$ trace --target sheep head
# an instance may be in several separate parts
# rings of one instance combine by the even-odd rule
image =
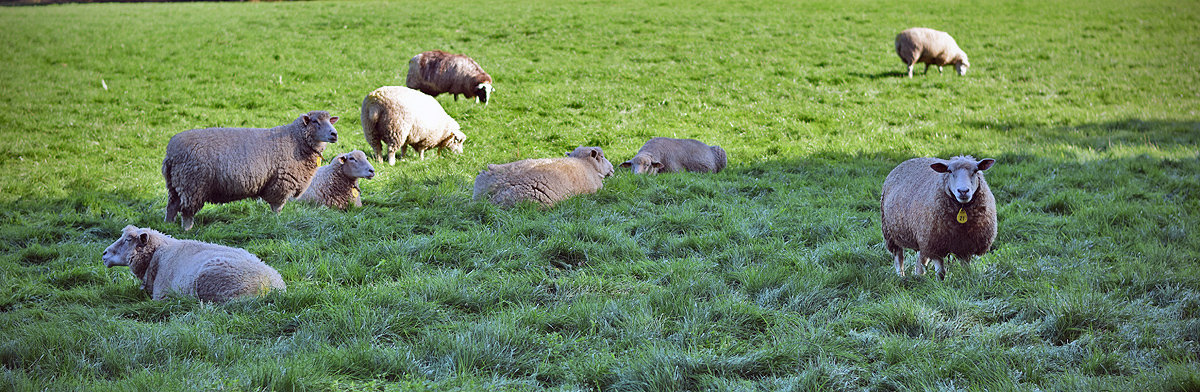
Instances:
[[[370,163],[364,152],[360,150],[355,150],[351,152],[339,155],[336,159],[336,164],[340,165],[340,169],[344,175],[350,178],[362,178],[371,179],[375,174],[374,168]]]
[[[456,123],[454,125],[446,137],[438,144],[439,149],[444,148],[449,148],[452,152],[461,154],[463,151],[463,144],[466,138],[465,134],[458,129]]]
[[[957,73],[961,76],[965,75],[970,65],[965,53],[960,53],[958,57],[954,62],[954,66]]]
[[[315,141],[319,142],[336,143],[337,139],[337,132],[333,125],[339,120],[339,117],[331,116],[325,111],[313,111],[301,116],[304,125],[309,131]]]
[[[490,95],[495,90],[491,83],[479,83],[476,87],[474,95],[477,97],[477,100],[487,105],[490,99]]]
[[[929,166],[935,171],[942,174],[943,189],[946,194],[961,204],[971,203],[983,177],[983,172],[994,164],[995,160],[990,158],[977,161],[969,155],[955,157],[947,161],[933,163]]]
[[[656,160],[647,154],[639,154],[631,159],[621,164],[620,167],[625,168],[630,168],[634,174],[657,174],[664,166],[661,161]]]
[[[580,146],[565,155],[568,157],[583,159],[591,163],[598,173],[603,178],[612,176],[614,172],[613,164],[604,157],[601,147],[588,147]]]

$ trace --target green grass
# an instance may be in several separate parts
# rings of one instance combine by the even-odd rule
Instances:
[[[0,390],[1116,390],[1183,391],[1200,389],[1200,76],[1200,7],[1188,1],[923,2],[899,5],[868,1],[452,2],[368,2],[109,4],[0,8],[0,141]],[[365,207],[346,212],[289,204],[277,217],[259,200],[204,207],[190,233],[162,220],[166,196],[159,168],[167,139],[185,129],[216,126],[274,127],[317,108],[339,114],[342,137],[324,156],[369,147],[359,135],[359,103],[374,87],[402,84],[409,56],[432,48],[471,54],[496,79],[497,92],[490,106],[438,98],[467,134],[466,153],[405,160],[361,184]],[[957,154],[998,159],[987,175],[999,205],[999,235],[992,251],[967,266],[950,261],[947,280],[895,276],[879,230],[878,191],[888,171],[906,158]],[[599,193],[572,199],[546,211],[527,206],[506,210],[470,200],[473,178],[487,163],[561,155],[579,145],[601,146],[618,165],[652,136],[693,137],[727,149],[730,165],[722,174],[637,177],[620,170]],[[219,305],[181,298],[150,301],[126,268],[105,269],[98,255],[129,224],[152,227],[175,236],[246,248],[282,272],[288,291]],[[895,33],[917,25],[950,31],[971,58],[970,73],[906,77],[891,45]]]

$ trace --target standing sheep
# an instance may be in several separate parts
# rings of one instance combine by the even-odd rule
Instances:
[[[286,286],[278,272],[264,263],[256,256],[242,249],[189,240],[178,240],[154,230],[131,226],[125,226],[121,237],[102,252],[102,260],[106,267],[129,266],[133,275],[142,281],[142,289],[155,300],[160,300],[173,293],[197,298],[201,300],[220,302],[241,296],[261,294],[273,289],[285,290]]]
[[[410,59],[408,72],[406,80],[406,86],[434,97],[443,93],[452,93],[457,101],[459,93],[469,99],[473,98],[487,105],[491,94],[494,90],[492,78],[474,60],[467,56],[458,54],[453,54],[438,50],[424,52],[416,55]]]
[[[603,187],[602,179],[613,174],[613,166],[604,156],[601,148],[580,146],[563,158],[528,159],[504,164],[491,164],[476,177],[473,196],[476,201],[486,198],[491,202],[502,207],[509,207],[526,200],[535,202],[547,208],[566,198],[576,195],[594,193]]]
[[[328,164],[319,168],[309,186],[297,200],[324,205],[342,210],[346,210],[351,203],[358,208],[362,206],[359,189],[357,185],[359,178],[371,179],[374,175],[374,169],[363,152],[359,150],[339,155]]]
[[[634,174],[653,174],[686,171],[719,173],[726,165],[726,153],[720,146],[709,146],[702,142],[692,139],[677,139],[661,137],[655,137],[646,142],[634,157],[619,166],[626,168],[630,168]]]
[[[312,111],[297,118],[293,123],[268,129],[242,128],[212,128],[188,130],[173,136],[168,143],[162,169],[168,193],[165,222],[173,222],[177,214],[182,213],[181,225],[185,231],[193,227],[193,217],[206,203],[225,203],[252,197],[260,197],[269,204],[273,212],[278,213],[289,198],[299,196],[307,187],[321,161],[326,144],[337,142],[337,132],[333,125],[339,119],[324,111]]]
[[[462,153],[465,136],[461,131],[458,123],[448,115],[434,98],[409,88],[396,86],[378,88],[366,96],[361,107],[361,120],[365,138],[373,148],[375,159],[382,161],[382,143],[388,143],[387,157],[389,165],[395,165],[395,152],[399,149],[403,158],[410,144],[424,160],[424,151],[431,148],[438,148],[439,152],[446,148],[456,153]]]
[[[953,38],[947,33],[927,28],[918,27],[905,30],[896,36],[895,43],[896,52],[907,66],[907,75],[911,79],[915,63],[920,62],[926,64],[925,73],[927,73],[930,65],[937,65],[940,74],[943,65],[953,64],[959,75],[965,75],[969,66],[967,55],[959,47]]]
[[[955,254],[961,262],[968,263],[973,255],[982,255],[990,249],[997,232],[997,219],[995,201],[982,173],[996,162],[992,159],[975,160],[972,156],[958,156],[947,161],[935,158],[916,158],[905,161],[891,171],[883,184],[881,201],[882,219],[882,230],[887,250],[894,256],[894,265],[898,275],[904,276],[904,249],[909,248],[918,250],[914,274],[924,274],[925,261],[932,259],[938,278],[944,280],[945,272],[942,259],[949,254]]]

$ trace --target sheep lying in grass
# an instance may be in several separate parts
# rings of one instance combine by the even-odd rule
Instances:
[[[467,56],[459,54],[453,54],[438,50],[424,52],[416,55],[410,59],[408,72],[406,80],[406,86],[434,97],[443,93],[452,93],[456,101],[460,93],[468,99],[474,98],[486,106],[494,89],[492,79],[474,60]]]
[[[465,136],[460,130],[459,124],[447,114],[435,99],[418,91],[398,85],[378,88],[366,96],[361,106],[361,118],[365,139],[372,146],[376,160],[382,161],[382,143],[388,143],[387,157],[389,165],[395,165],[395,152],[399,149],[403,158],[409,145],[413,146],[423,160],[424,151],[431,148],[437,148],[441,151],[446,148],[456,153],[462,153]]]
[[[959,47],[953,38],[947,33],[927,28],[911,28],[902,32],[896,36],[895,43],[896,52],[907,66],[907,76],[911,78],[915,62],[926,63],[925,71],[926,75],[930,65],[936,65],[940,74],[943,65],[952,64],[960,76],[965,74],[969,66],[967,55]]]
[[[357,207],[362,206],[359,190],[357,184],[359,178],[371,179],[374,175],[374,170],[363,151],[358,150],[339,155],[328,164],[319,168],[309,186],[297,200],[324,205],[334,208],[345,210],[351,204]]]
[[[619,166],[626,168],[630,168],[634,174],[653,174],[685,171],[696,172],[707,172],[716,173],[721,171],[726,165],[726,153],[721,147],[708,145],[702,142],[692,139],[677,139],[661,137],[655,137],[646,142],[634,157]]]
[[[102,260],[106,267],[129,266],[133,275],[142,281],[142,288],[155,300],[160,300],[171,294],[195,297],[202,300],[220,302],[241,296],[262,294],[272,289],[285,290],[286,286],[278,272],[264,263],[256,256],[242,249],[189,240],[178,240],[154,230],[130,226],[125,227],[121,237],[102,252]]]
[[[293,123],[268,129],[238,128],[212,128],[188,130],[175,135],[168,142],[162,168],[168,194],[165,222],[173,222],[177,214],[182,214],[181,225],[185,231],[193,227],[193,216],[207,203],[225,203],[252,197],[260,197],[269,204],[273,212],[278,213],[287,200],[300,195],[307,187],[321,161],[326,144],[337,142],[337,132],[333,125],[339,119],[324,111],[313,111],[299,117]]]
[[[531,201],[548,208],[560,201],[575,195],[594,193],[603,187],[602,179],[613,174],[613,166],[604,156],[601,147],[578,147],[564,158],[530,159],[503,164],[491,164],[476,177],[473,196],[475,200],[486,199],[493,203],[502,207],[509,207],[524,201]]]
[[[982,255],[990,249],[997,232],[997,219],[995,201],[982,173],[996,162],[992,159],[975,160],[972,156],[958,156],[947,161],[935,158],[916,158],[905,161],[891,171],[883,184],[881,201],[882,219],[882,230],[887,250],[894,256],[894,265],[898,275],[904,276],[904,248],[910,248],[918,251],[914,274],[923,275],[925,262],[932,259],[938,277],[944,280],[945,272],[942,259],[952,253],[966,264],[973,255]]]

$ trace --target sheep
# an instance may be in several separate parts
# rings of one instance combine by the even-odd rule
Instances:
[[[410,59],[408,72],[406,80],[406,86],[434,97],[443,93],[451,93],[457,101],[459,93],[469,99],[473,98],[487,105],[491,94],[494,90],[492,78],[474,60],[467,56],[459,54],[453,54],[438,50],[419,53]]]
[[[296,200],[324,205],[342,210],[346,210],[351,203],[357,208],[362,206],[359,189],[357,184],[359,178],[371,179],[374,175],[374,169],[363,151],[356,150],[338,156],[328,164],[319,168],[309,186]]]
[[[169,223],[174,221],[176,215],[182,214],[181,225],[185,231],[192,229],[194,215],[207,203],[225,203],[247,198],[258,197],[267,202],[277,215],[288,199],[298,196],[306,189],[321,162],[325,144],[337,142],[337,132],[333,125],[339,120],[325,111],[313,111],[298,117],[293,123],[268,129],[246,128],[209,128],[188,130],[175,135],[168,142],[162,168],[168,194],[165,221]]]
[[[436,147],[441,151],[447,148],[456,153],[462,153],[466,136],[461,131],[458,123],[446,113],[435,99],[410,88],[398,86],[386,86],[375,90],[366,96],[361,107],[361,120],[365,138],[372,147],[377,160],[382,161],[382,143],[388,143],[387,157],[389,165],[395,165],[395,153],[398,148],[401,152],[401,160],[406,154],[407,147],[411,144],[423,160],[425,150]]]
[[[901,163],[888,174],[883,185],[881,200],[882,229],[886,248],[894,257],[894,266],[899,276],[904,276],[904,248],[917,249],[917,262],[914,268],[914,274],[923,275],[926,261],[932,258],[938,279],[944,279],[945,275],[942,259],[949,254],[955,254],[961,262],[968,263],[973,255],[984,255],[990,248],[997,234],[997,218],[995,200],[982,173],[995,163],[994,159],[977,160],[969,155],[944,160],[933,158],[914,158]]]
[[[140,228],[130,225],[124,228],[121,237],[102,252],[102,261],[106,267],[125,266],[142,282],[141,289],[151,296],[153,300],[161,300],[172,294],[194,297],[205,301],[222,302],[236,297],[262,294],[270,290],[286,290],[286,286],[280,274],[257,257],[243,249],[190,240],[178,240],[150,228]]]
[[[478,200],[485,199],[501,207],[510,207],[527,200],[540,204],[544,208],[549,208],[558,202],[574,195],[595,193],[603,186],[602,179],[613,175],[613,166],[604,156],[601,148],[580,146],[562,158],[529,159],[503,164],[489,164],[486,170],[480,172],[475,181],[473,199]]]
[[[661,137],[655,137],[646,142],[633,158],[621,164],[620,167],[630,168],[634,174],[653,174],[686,171],[719,173],[726,165],[726,155],[725,150],[718,146],[709,146],[699,141],[691,139],[677,139]]]
[[[917,62],[926,63],[925,72],[927,74],[930,65],[936,65],[940,74],[943,65],[952,64],[960,76],[965,74],[970,65],[966,54],[948,33],[927,28],[916,27],[905,30],[896,36],[895,43],[896,52],[907,66],[907,76],[911,79],[913,72],[913,67]]]

